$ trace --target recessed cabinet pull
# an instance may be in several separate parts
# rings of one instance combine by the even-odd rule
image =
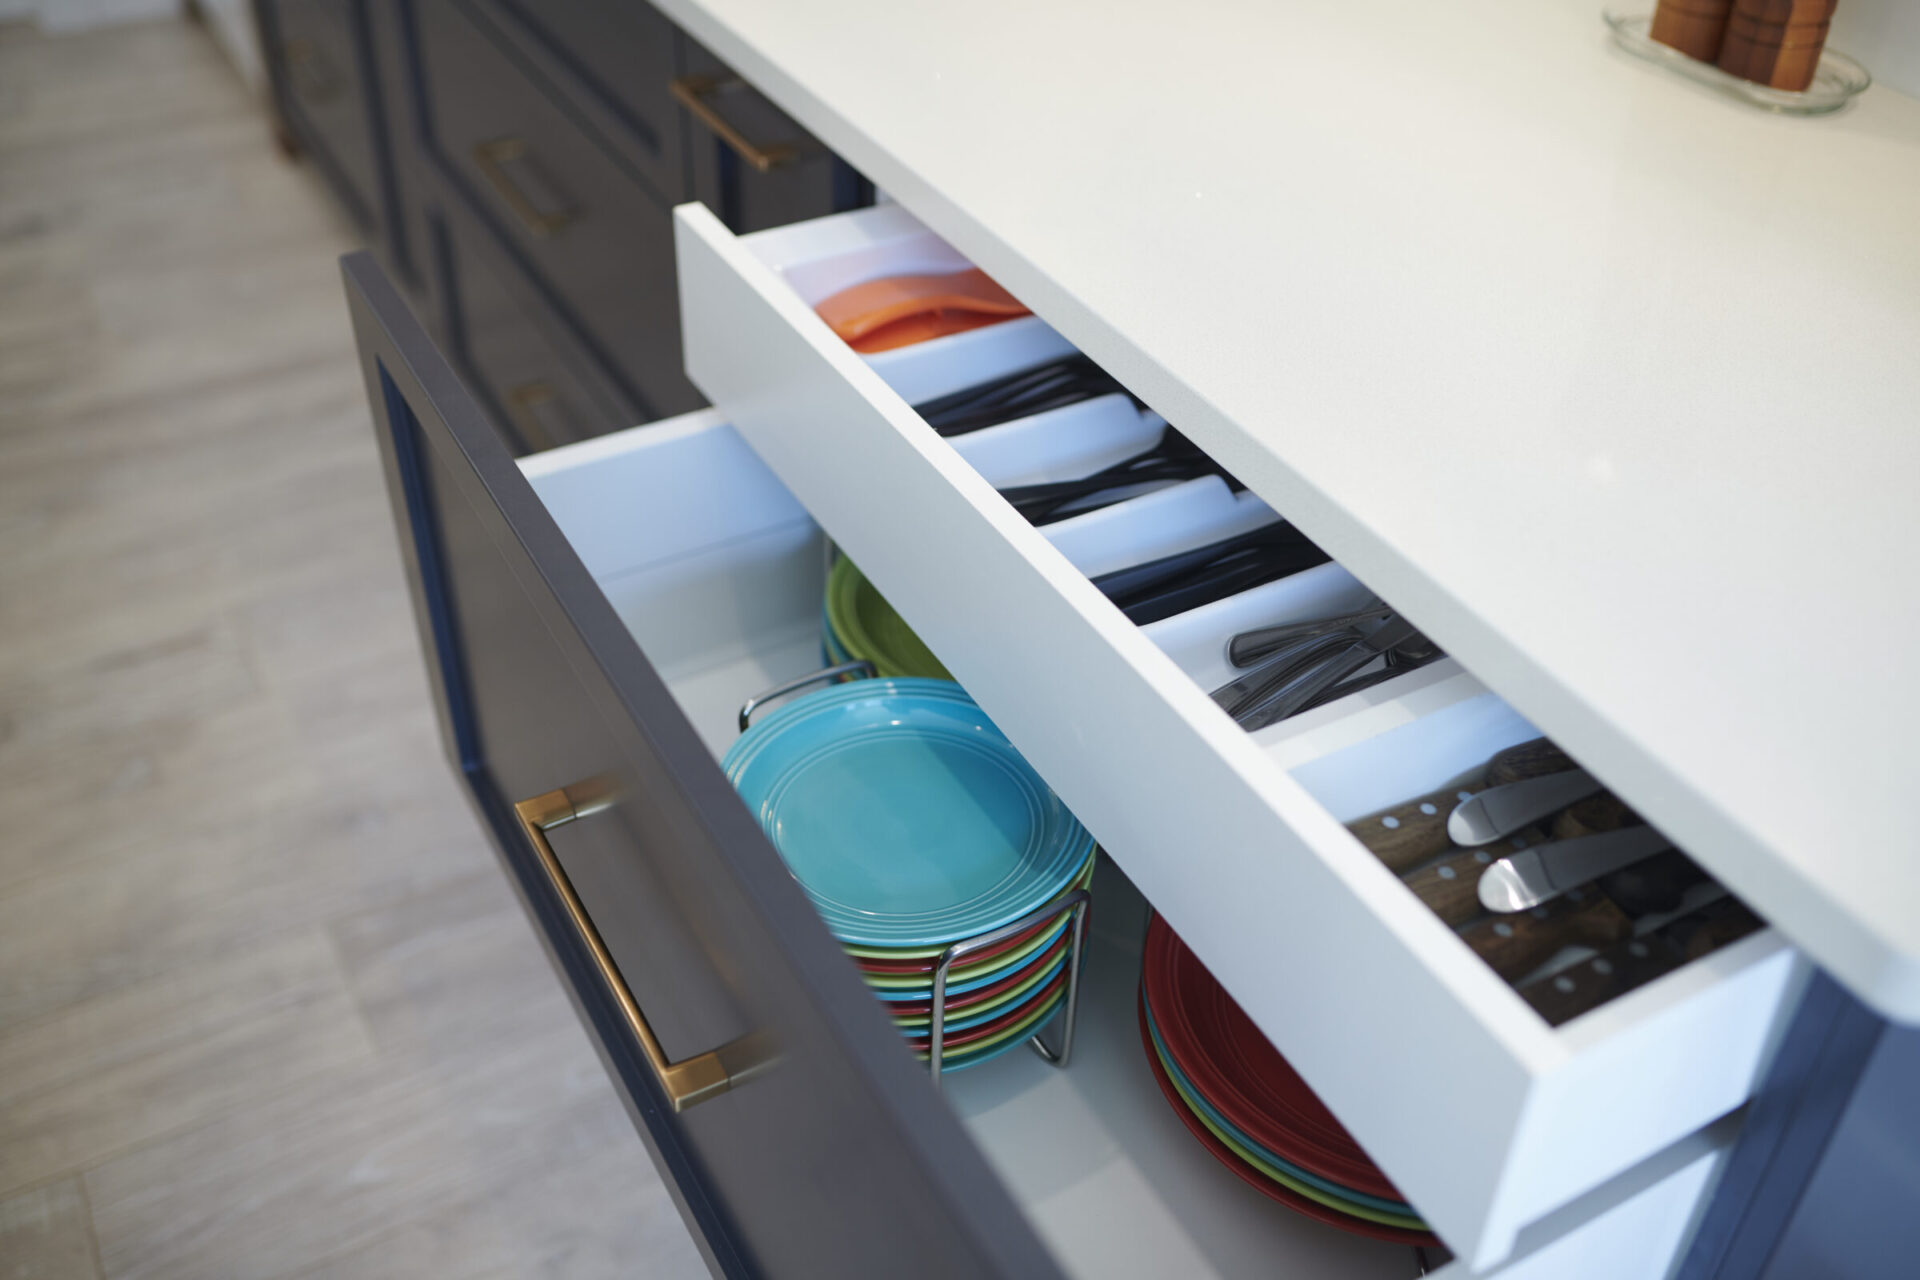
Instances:
[[[688,75],[675,78],[668,84],[672,96],[755,170],[763,174],[796,160],[801,154],[801,146],[790,142],[759,145],[752,142],[720,114],[712,100],[722,94],[746,89],[745,82],[737,77],[720,78],[706,75]]]
[[[476,165],[499,196],[532,235],[540,239],[548,238],[574,218],[575,212],[532,167],[527,144],[519,137],[508,136],[475,144],[472,154]],[[543,209],[527,189],[530,185],[540,188],[540,193],[548,198],[549,207]],[[518,169],[518,178],[509,169]]]
[[[515,815],[571,921],[585,943],[602,981],[614,998],[672,1110],[677,1113],[721,1094],[772,1064],[773,1058],[765,1038],[754,1033],[712,1050],[675,1062],[669,1060],[552,849],[547,833],[555,828],[613,807],[613,796],[606,787],[590,782],[545,793],[514,804]]]

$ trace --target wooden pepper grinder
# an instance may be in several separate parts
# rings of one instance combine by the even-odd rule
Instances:
[[[1712,62],[1719,56],[1733,0],[1659,0],[1651,21],[1649,37],[1697,60]]]
[[[1817,69],[1836,0],[1734,0],[1717,60],[1721,70],[1754,82],[1787,91],[1803,91],[1810,85]]]

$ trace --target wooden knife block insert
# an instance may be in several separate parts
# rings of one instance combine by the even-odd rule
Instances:
[[[1457,778],[1453,784],[1349,823],[1349,829],[1492,968],[1518,990],[1550,1022],[1557,1026],[1761,928],[1762,921],[1737,900],[1715,893],[1709,880],[1694,889],[1679,911],[1633,918],[1595,882],[1529,911],[1498,915],[1481,908],[1477,895],[1478,873],[1502,855],[1552,839],[1573,839],[1639,823],[1638,815],[1608,792],[1590,796],[1511,837],[1476,850],[1455,846],[1447,835],[1447,821],[1455,805],[1481,790],[1576,767],[1572,759],[1542,737],[1507,748]]]

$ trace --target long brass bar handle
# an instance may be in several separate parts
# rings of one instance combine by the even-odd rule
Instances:
[[[506,165],[527,159],[528,147],[522,138],[508,136],[475,144],[472,153],[475,163],[495,191],[532,235],[541,239],[547,238],[573,219],[573,210],[561,207],[543,210],[509,174]]]
[[[754,144],[720,114],[711,100],[720,94],[745,87],[744,82],[737,77],[720,78],[704,75],[687,75],[670,80],[669,87],[672,96],[755,170],[763,174],[794,161],[802,151],[795,143]]]
[[[725,1092],[772,1062],[768,1046],[756,1036],[744,1037],[721,1047],[677,1062],[669,1060],[552,849],[547,833],[555,828],[612,807],[612,796],[603,790],[583,785],[555,790],[514,804],[514,813],[576,930],[586,943],[595,966],[641,1048],[670,1105],[676,1114]]]

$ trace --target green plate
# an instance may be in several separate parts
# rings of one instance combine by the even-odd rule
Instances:
[[[1422,1219],[1388,1212],[1338,1196],[1306,1183],[1279,1170],[1246,1147],[1231,1134],[1222,1130],[1195,1102],[1181,1080],[1177,1079],[1162,1047],[1156,1042],[1153,1049],[1174,1088],[1193,1116],[1226,1147],[1260,1173],[1297,1194],[1336,1211],[1364,1220],[1399,1229],[1424,1232],[1431,1230]]]
[[[836,642],[829,645],[845,652],[849,658],[872,661],[881,677],[922,677],[951,680],[951,674],[849,559],[842,555],[829,574],[825,599],[828,625]]]
[[[942,1061],[943,1071],[965,1065],[1012,1040],[1023,1039],[1032,1034],[1033,1030],[1063,1004],[1066,992],[1064,988],[1028,1015],[991,1037],[967,1045],[951,1053],[943,1053]],[[920,1062],[928,1062],[930,1055],[925,1053],[915,1053]]]
[[[955,1011],[949,1015],[949,1024],[957,1021],[982,1020],[1008,1011],[1008,1007],[1023,999],[1035,988],[1050,980],[1060,972],[1062,965],[1071,965],[1070,948],[1055,963],[1036,967],[1035,971],[1009,990],[987,1001]],[[931,1014],[894,1015],[893,1020],[897,1026],[917,1033],[925,1031],[931,1024]]]

